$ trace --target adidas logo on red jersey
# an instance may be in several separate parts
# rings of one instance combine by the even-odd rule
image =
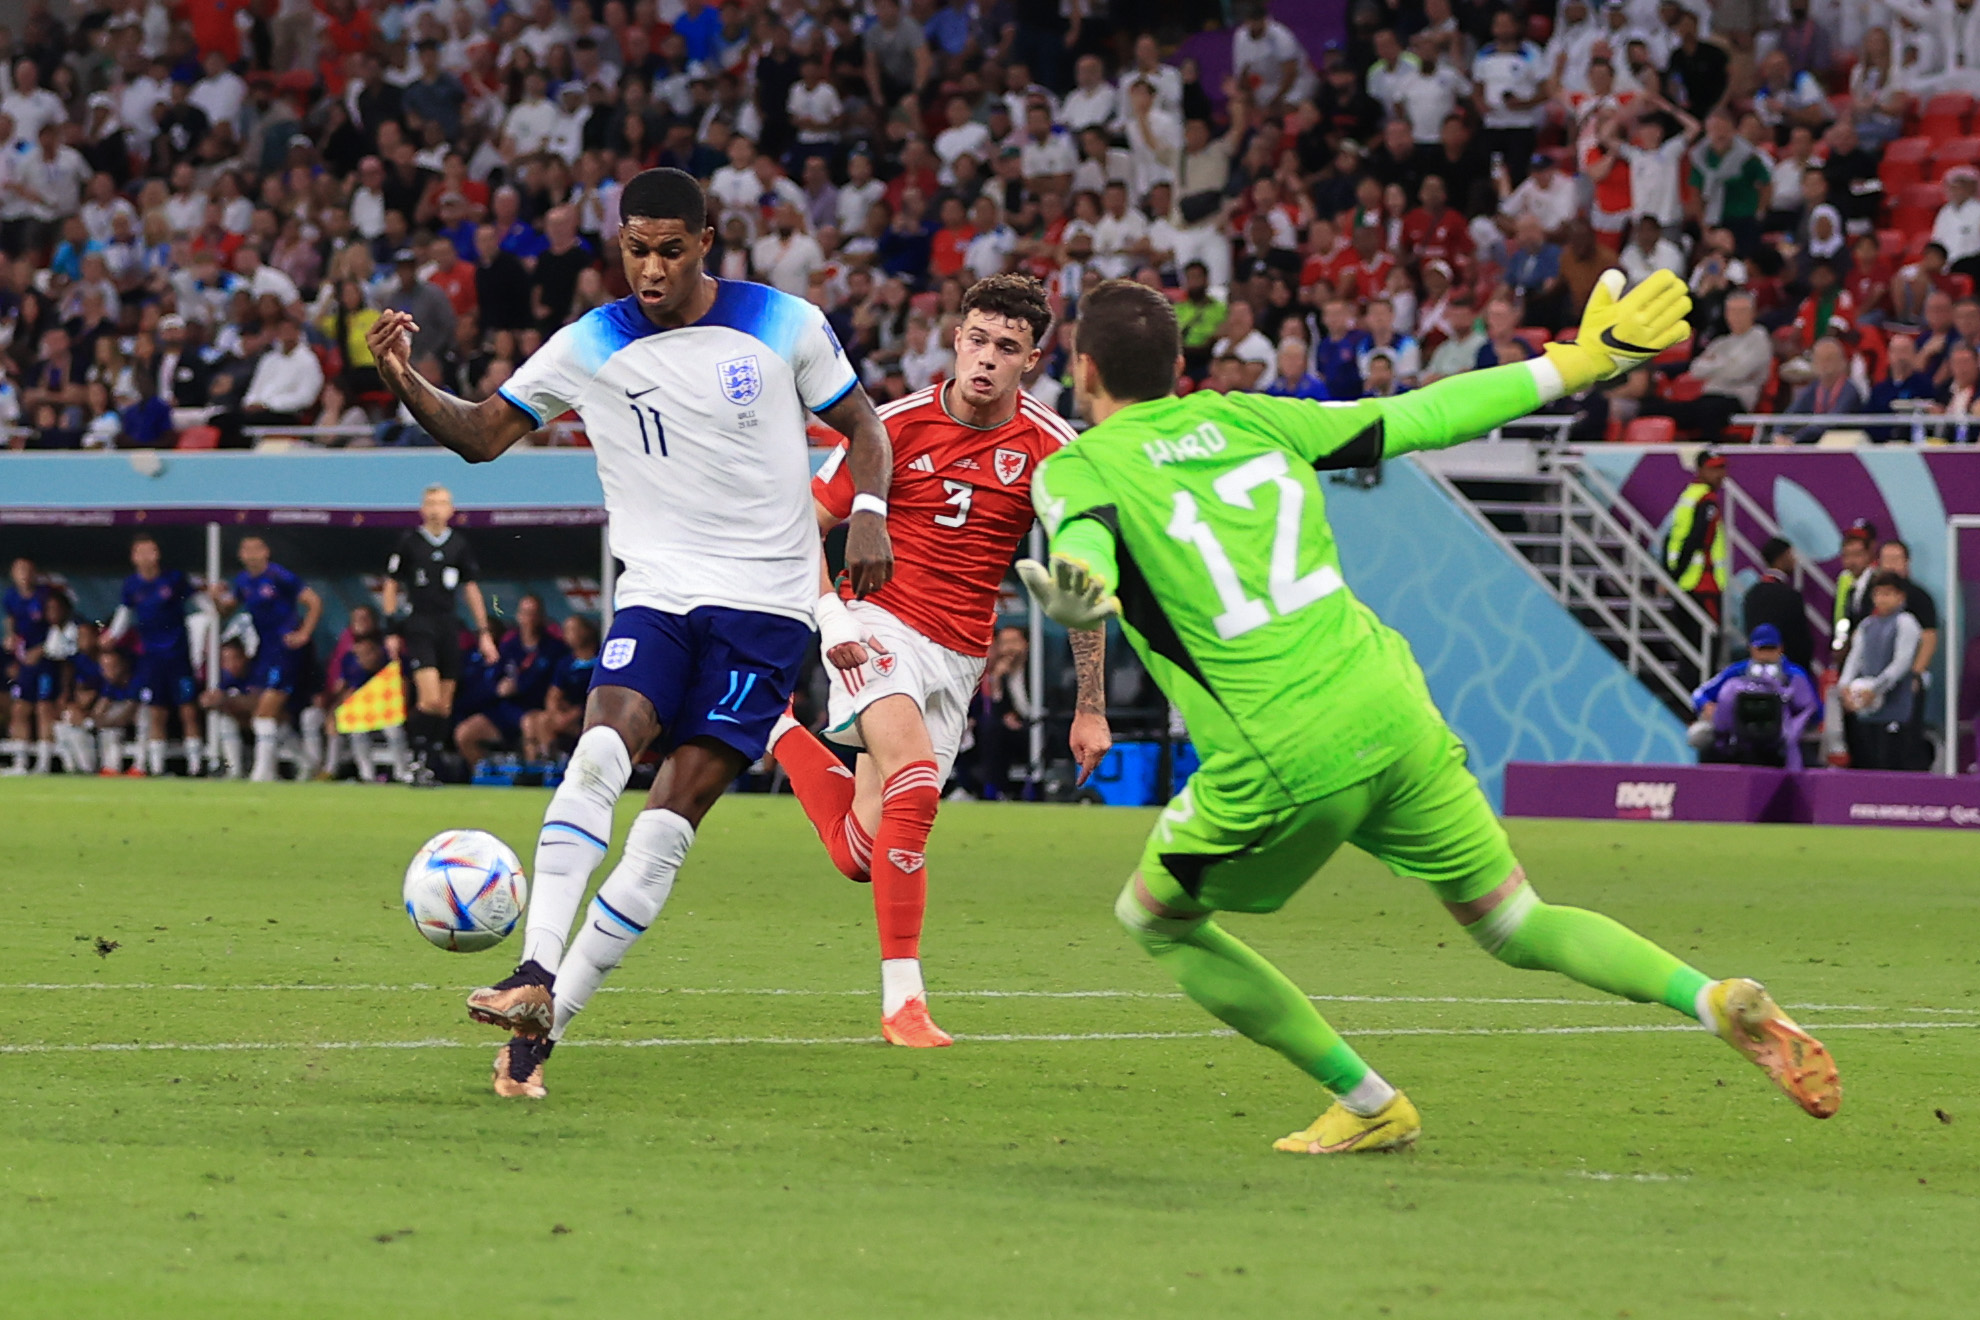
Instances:
[[[911,470],[932,474],[935,470],[931,455],[923,454],[912,460],[908,465]]]

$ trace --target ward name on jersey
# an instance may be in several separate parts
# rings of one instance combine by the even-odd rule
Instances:
[[[826,412],[856,388],[857,376],[821,312],[810,303],[765,286],[721,279],[711,308],[694,323],[666,329],[653,325],[632,296],[596,309],[557,332],[499,388],[503,397],[540,424],[574,409],[584,424],[604,491],[612,553],[625,564],[614,603],[620,608],[643,606],[682,616],[697,607],[718,606],[775,614],[810,624],[817,588],[819,540],[807,493],[810,476],[806,411]]]
[[[1012,417],[998,427],[980,428],[956,419],[944,404],[945,385],[939,383],[878,409],[893,444],[894,462],[888,522],[897,560],[894,578],[867,598],[942,647],[973,657],[987,656],[995,628],[997,597],[1015,551],[1033,524],[1031,481],[1044,461],[1073,440],[1075,433],[1063,419],[1021,391]],[[855,491],[843,442],[828,458],[811,485],[814,499],[837,518],[849,517]]]

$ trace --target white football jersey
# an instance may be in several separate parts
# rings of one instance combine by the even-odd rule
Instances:
[[[501,395],[540,424],[574,409],[585,426],[603,486],[612,551],[625,565],[615,596],[616,607],[648,606],[675,614],[708,605],[767,612],[809,622],[818,590],[819,541],[811,498],[806,411],[824,412],[857,387],[857,376],[821,312],[808,302],[760,284],[722,280],[713,306],[697,323],[667,330],[654,326],[632,297],[606,305],[561,328],[498,389]]]

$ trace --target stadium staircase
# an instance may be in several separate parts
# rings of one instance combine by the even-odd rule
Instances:
[[[1571,452],[1543,443],[1470,446],[1436,455],[1422,466],[1449,498],[1514,559],[1665,705],[1681,718],[1690,719],[1690,691],[1719,664],[1721,629],[1672,579],[1662,564],[1663,531],[1621,497],[1605,478]]]

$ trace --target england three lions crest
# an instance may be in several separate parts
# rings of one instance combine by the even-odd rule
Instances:
[[[723,396],[730,402],[738,407],[750,405],[758,398],[763,385],[757,356],[751,355],[721,362],[717,366],[719,382]]]
[[[999,481],[1007,486],[1014,484],[1023,476],[1028,464],[1028,455],[1021,451],[999,447],[994,454],[993,469]]]

